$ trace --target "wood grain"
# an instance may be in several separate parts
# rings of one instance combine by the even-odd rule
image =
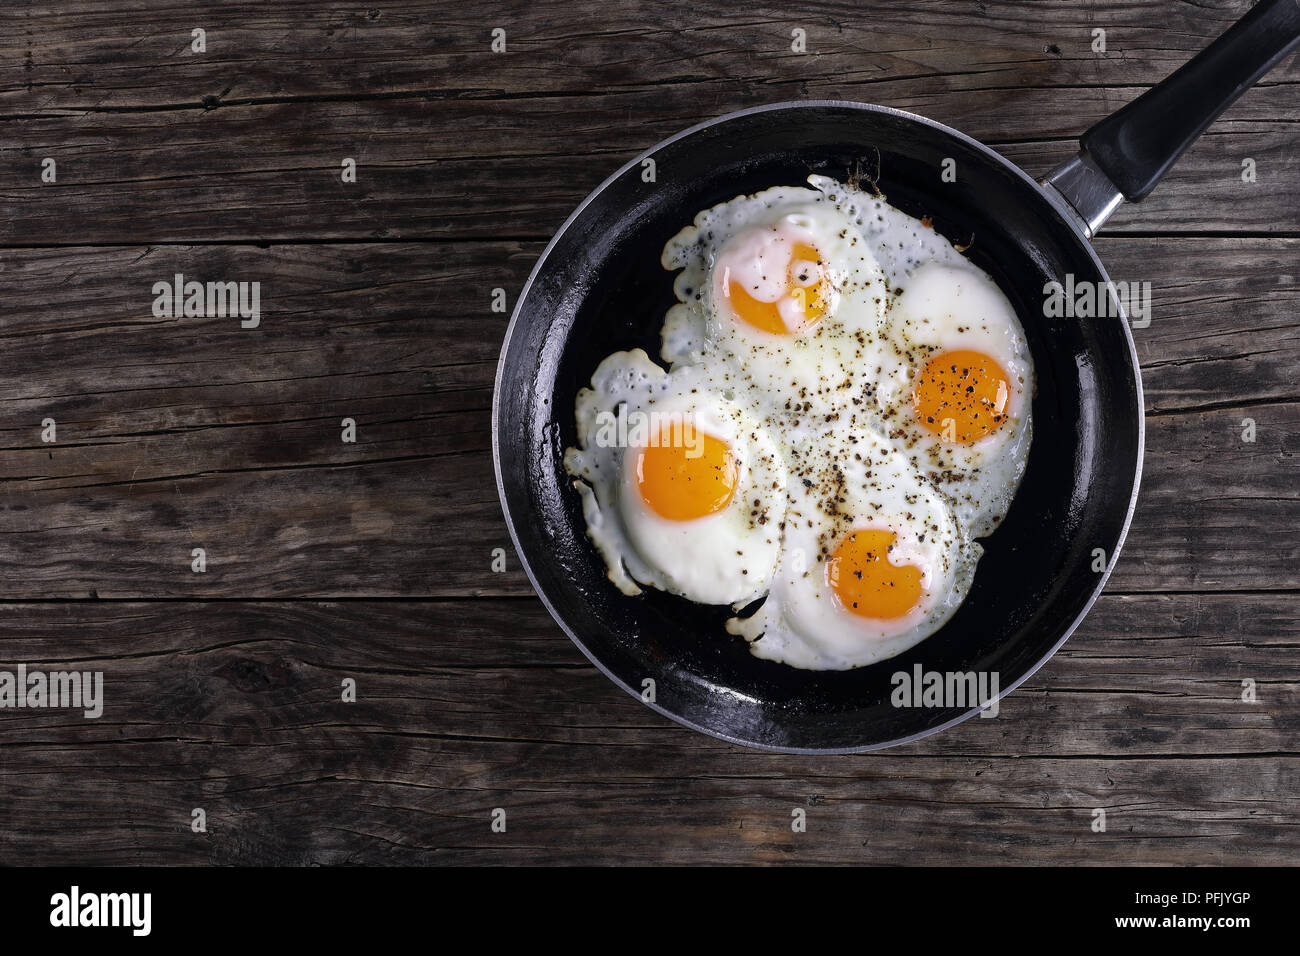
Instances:
[[[10,305],[0,336],[22,377],[0,385],[0,537],[24,574],[9,584],[8,597],[132,597],[439,596],[531,593],[513,557],[502,574],[491,574],[492,549],[511,546],[498,510],[490,459],[490,401],[496,359],[507,316],[490,311],[493,287],[517,291],[540,247],[510,243],[102,248],[14,251],[0,273],[0,294]],[[1122,591],[1300,587],[1300,542],[1278,538],[1277,528],[1300,525],[1295,458],[1300,448],[1300,336],[1292,312],[1295,278],[1277,267],[1300,250],[1300,240],[1117,238],[1099,244],[1115,278],[1152,282],[1152,325],[1136,331],[1150,416],[1143,496],[1113,587]],[[236,319],[154,319],[152,285],[179,272],[199,279],[216,276],[263,282],[263,325],[244,331]],[[208,550],[208,572],[191,573],[194,547]],[[57,444],[41,441],[41,421],[57,421]],[[357,443],[342,443],[342,420],[357,421]],[[1245,419],[1255,420],[1256,442],[1241,441]]]
[[[1300,851],[1297,633],[1300,605],[1300,323],[1293,310],[1300,267],[1300,60],[1286,62],[1218,121],[1146,203],[1121,209],[1096,245],[1114,278],[1152,282],[1153,322],[1134,332],[1146,387],[1147,449],[1141,501],[1111,585],[1073,639],[989,719],[875,755],[814,759],[749,752],[682,729],[619,691],[584,659],[535,600],[510,548],[491,473],[489,408],[506,315],[489,309],[494,288],[513,302],[544,242],[580,200],[618,166],[666,136],[725,111],[788,99],[845,98],[910,109],[979,137],[1037,176],[1074,152],[1078,133],[1168,74],[1244,12],[1249,1],[1129,2],[692,3],[450,2],[77,3],[0,8],[0,338],[6,365],[0,386],[0,665],[103,670],[105,715],[0,708],[0,863],[205,864],[469,863],[1294,864]],[[240,330],[237,319],[154,318],[151,287],[174,275],[262,283],[262,326]],[[792,808],[808,810],[808,833],[790,832]],[[492,808],[508,810],[507,833],[489,830]],[[206,809],[209,833],[190,832],[193,808]],[[491,29],[506,29],[507,53],[490,52]],[[358,161],[357,183],[339,180],[344,157]],[[207,572],[190,571],[192,548],[207,549]],[[339,700],[344,678],[358,681],[357,703]],[[806,30],[808,54],[790,50],[792,29]],[[357,421],[357,442],[340,441],[343,418]],[[1107,810],[1107,832],[1091,832],[1093,809]],[[58,441],[41,441],[43,419],[57,421]],[[1106,53],[1090,49],[1095,28],[1107,31]],[[1257,182],[1241,181],[1244,158],[1256,161]],[[506,571],[491,571],[494,548],[507,550]],[[56,160],[57,181],[41,182],[44,159]],[[206,30],[206,51],[190,49],[193,28]]]
[[[467,16],[444,3],[347,5],[306,3],[198,11],[185,4],[143,4],[120,15],[80,9],[34,17],[8,12],[0,53],[9,80],[0,84],[1,194],[7,199],[0,243],[258,241],[299,239],[547,238],[581,198],[622,163],[674,132],[731,110],[788,99],[839,98],[879,103],[928,115],[994,145],[1036,176],[1073,154],[1079,133],[1179,66],[1249,6],[1243,1],[1174,6],[1154,24],[1147,4],[927,3],[864,9],[855,4],[817,4],[793,16],[788,7],[697,4],[628,3],[589,19],[575,16],[571,3],[507,3]],[[1293,111],[1300,66],[1287,62],[1241,100],[1190,152],[1148,203],[1120,210],[1110,230],[1300,234],[1300,179],[1292,146],[1299,133]],[[507,29],[507,52],[490,52],[492,23]],[[359,166],[356,184],[340,182],[341,161],[350,156]],[[809,54],[791,52],[793,28],[807,31]],[[190,30],[207,29],[207,53],[190,50]],[[1092,53],[1092,29],[1107,29],[1107,53]],[[57,162],[58,182],[41,182],[41,162]],[[1240,181],[1245,157],[1257,163],[1257,183]]]
[[[0,789],[9,813],[26,825],[0,831],[0,856],[13,861],[35,854],[48,861],[274,863],[588,862],[1170,863],[1194,856],[1202,862],[1292,863],[1297,818],[1291,794],[1300,779],[1300,754],[1295,752],[1300,672],[1293,653],[1299,634],[1291,600],[1277,595],[1105,597],[1064,651],[1006,702],[998,719],[969,721],[942,735],[882,753],[849,758],[788,757],[741,750],[679,728],[615,688],[584,661],[534,600],[378,603],[102,602],[3,606],[0,615],[10,653],[34,666],[105,671],[105,711],[97,721],[59,712],[0,711]],[[808,810],[808,833],[789,832],[793,807]],[[209,833],[189,832],[190,811],[206,809]],[[1240,701],[1244,677],[1258,680],[1259,703]],[[357,680],[358,702],[340,703],[341,680]],[[1092,809],[1107,809],[1108,832],[1091,833]],[[490,832],[494,807],[507,809],[507,833]]]

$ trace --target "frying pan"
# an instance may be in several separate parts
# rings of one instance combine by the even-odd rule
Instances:
[[[1262,0],[1218,40],[1162,83],[1086,132],[1081,152],[1038,183],[991,149],[943,124],[884,106],[835,101],[800,101],[749,109],[702,123],[661,142],[617,171],[581,203],[542,253],[516,304],[500,358],[493,406],[493,451],[501,503],[521,562],[549,612],[589,659],[617,684],[675,721],[727,741],[762,749],[801,753],[860,752],[914,740],[973,716],[986,701],[930,707],[894,706],[895,673],[996,674],[1000,698],[1035,672],[1069,637],[1100,593],[1118,555],[1135,505],[1143,451],[1143,404],[1136,354],[1124,313],[1097,319],[1044,317],[1044,286],[1053,281],[1108,283],[1107,273],[1088,240],[1123,200],[1140,201],[1203,129],[1300,41],[1300,0]],[[703,208],[776,185],[803,185],[811,172],[843,179],[859,172],[875,182],[891,204],[932,224],[995,279],[1017,310],[1031,349],[1037,381],[1032,410],[1035,432],[1021,488],[1000,528],[988,539],[969,596],[942,630],[887,662],[847,671],[816,673],[753,657],[742,639],[724,633],[729,609],[702,606],[650,588],[633,599],[615,589],[586,533],[579,498],[562,466],[563,451],[577,442],[573,402],[603,356],[637,346],[657,356],[663,316],[673,302],[672,275],[659,266],[662,246]],[[954,159],[957,181],[944,183],[940,170]]]

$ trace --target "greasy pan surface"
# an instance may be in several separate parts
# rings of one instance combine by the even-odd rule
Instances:
[[[809,102],[747,110],[695,128],[652,149],[657,182],[644,183],[639,157],[599,188],[562,228],[539,261],[517,305],[499,367],[494,412],[494,449],[502,500],[516,545],[534,585],[556,619],[594,663],[639,698],[647,678],[655,680],[655,709],[698,730],[745,745],[798,752],[872,750],[933,732],[976,712],[967,708],[898,708],[891,703],[891,675],[901,670],[996,672],[1003,694],[1032,673],[1060,646],[1099,593],[1127,528],[1140,472],[1143,433],[1141,394],[1132,342],[1124,319],[1043,318],[1043,285],[1051,279],[1105,282],[1105,273],[1088,245],[1030,178],[979,144],[940,125],[900,112],[855,104]],[[705,607],[649,589],[634,599],[617,592],[586,535],[578,497],[562,467],[563,448],[575,444],[574,399],[604,355],[638,346],[658,358],[658,330],[673,299],[672,276],[658,265],[664,243],[703,208],[781,183],[800,186],[812,171],[843,179],[858,170],[904,212],[932,218],[935,228],[956,243],[972,243],[966,255],[993,276],[1018,310],[1035,362],[1034,437],[1024,481],[1006,520],[989,540],[968,599],[942,630],[897,658],[848,672],[810,672],[754,658],[743,640],[722,630],[729,609]],[[956,159],[957,182],[941,182],[941,163]],[[1107,572],[1094,572],[1094,548],[1105,551]]]

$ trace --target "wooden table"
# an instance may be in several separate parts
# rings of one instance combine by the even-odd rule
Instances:
[[[82,1],[1,11],[0,304],[0,569],[0,666],[103,671],[103,717],[56,709],[0,709],[0,863],[332,864],[826,861],[876,863],[1287,863],[1300,848],[1298,717],[1300,368],[1300,62],[1287,62],[1215,124],[1147,203],[1118,212],[1097,245],[1114,278],[1152,281],[1154,321],[1135,333],[1147,392],[1147,452],[1141,504],[1110,587],[1066,648],[987,719],[882,754],[817,758],[752,753],[685,730],[631,700],[585,661],[535,599],[509,544],[492,477],[488,422],[495,363],[508,316],[491,308],[496,288],[512,303],[547,237],[609,172],[668,134],[731,109],[801,97],[859,99],[915,111],[969,132],[1039,176],[1073,151],[1076,134],[1172,71],[1246,10],[1246,0],[1170,3],[921,2],[873,9],[856,3],[444,2],[100,3]],[[155,316],[153,285],[186,279],[261,282],[261,320]],[[807,810],[807,833],[791,832],[792,809]],[[492,832],[493,808],[507,810],[507,832]]]

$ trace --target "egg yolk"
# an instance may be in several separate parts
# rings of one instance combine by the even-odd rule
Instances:
[[[853,532],[839,544],[826,565],[829,586],[844,608],[859,616],[876,619],[895,619],[905,615],[920,603],[923,575],[921,569],[913,565],[896,566],[888,560],[888,553],[897,537],[893,531],[875,529]]]
[[[787,269],[786,294],[780,301],[768,302],[754,298],[744,287],[742,283],[733,278],[728,282],[728,296],[733,310],[746,323],[762,331],[780,335],[787,335],[812,325],[819,321],[825,313],[830,299],[830,287],[818,252],[807,243],[795,242]],[[801,306],[804,322],[798,330],[791,330],[780,312],[780,303],[786,298],[792,298]]]
[[[914,382],[914,411],[920,424],[946,441],[964,444],[971,444],[993,433],[1008,418],[1005,411],[1010,391],[1010,382],[1007,374],[995,360],[979,351],[957,350],[936,354],[927,361]]]
[[[733,496],[738,476],[738,462],[728,442],[694,429],[689,441],[682,441],[680,429],[674,441],[673,429],[666,428],[659,433],[657,442],[638,450],[636,462],[636,480],[643,501],[661,517],[674,521],[690,521],[718,512],[725,508]]]

